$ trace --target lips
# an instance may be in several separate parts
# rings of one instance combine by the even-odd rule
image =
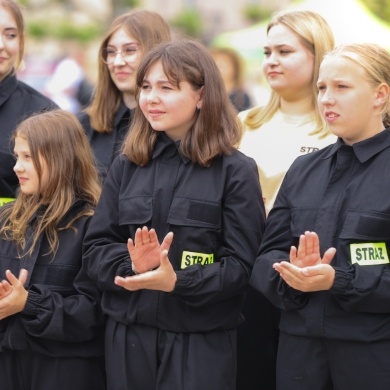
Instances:
[[[325,113],[325,118],[328,122],[332,122],[336,120],[340,115],[336,114],[335,112],[327,111]]]
[[[18,177],[19,183],[22,184],[28,181],[28,179],[24,177]]]
[[[160,116],[164,114],[164,111],[156,110],[149,110],[148,113],[151,118],[155,118]]]

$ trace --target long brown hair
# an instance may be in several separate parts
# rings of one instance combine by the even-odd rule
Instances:
[[[193,162],[203,166],[209,166],[211,162],[216,156],[230,153],[233,147],[237,145],[241,136],[241,128],[235,110],[230,101],[226,92],[221,75],[208,49],[200,43],[189,39],[181,39],[172,42],[164,43],[158,45],[145,55],[138,68],[136,82],[136,99],[139,100],[139,93],[146,73],[151,66],[157,62],[161,61],[164,72],[170,81],[179,87],[180,81],[188,81],[196,91],[203,87],[203,102],[195,122],[180,142],[180,152]],[[141,166],[147,164],[151,156],[158,133],[149,124],[138,106],[132,124],[124,143],[123,152],[130,160]]]
[[[122,93],[116,86],[112,80],[107,66],[103,61],[103,55],[102,54],[113,34],[121,28],[125,29],[129,35],[133,36],[138,42],[142,53],[146,53],[153,46],[158,43],[171,40],[171,33],[169,25],[158,13],[145,10],[133,10],[131,12],[118,16],[112,23],[99,48],[98,63],[98,79],[93,99],[89,107],[85,111],[89,115],[92,127],[98,132],[110,132],[113,130],[115,113],[118,111],[122,98]]]
[[[46,162],[49,180],[46,189],[42,195],[39,190],[36,194],[25,194],[19,192],[15,202],[3,206],[0,210],[0,217],[1,223],[0,234],[3,238],[15,241],[19,250],[27,254],[31,254],[41,234],[46,234],[50,247],[50,252],[55,253],[58,247],[58,230],[71,228],[74,221],[84,215],[92,215],[100,195],[101,190],[89,142],[77,118],[72,114],[63,110],[54,110],[32,116],[22,122],[14,132],[13,139],[20,137],[24,138],[29,146],[32,160],[41,184],[42,170],[41,158]],[[76,200],[84,200],[87,205],[79,214],[64,226],[59,226],[60,222],[72,206]],[[37,219],[32,240],[32,245],[27,247],[27,239],[26,235],[29,221],[36,215],[38,210],[42,210],[42,215]]]
[[[310,50],[314,58],[314,63],[312,79],[312,104],[315,114],[316,129],[312,134],[317,134],[321,137],[326,136],[329,132],[325,125],[325,123],[317,108],[317,94],[318,96],[317,83],[320,64],[325,53],[334,48],[334,37],[332,31],[324,18],[316,12],[308,11],[282,11],[273,17],[267,27],[267,35],[274,25],[284,25],[289,28],[292,32],[298,36],[304,46]],[[247,116],[244,121],[249,130],[257,129],[266,122],[270,121],[280,107],[280,97],[275,91],[271,90],[270,98],[267,104],[262,107],[256,107],[249,111]]]

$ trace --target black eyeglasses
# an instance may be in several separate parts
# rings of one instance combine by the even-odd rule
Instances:
[[[104,63],[109,64],[113,64],[116,59],[118,54],[120,54],[123,60],[127,63],[131,63],[136,61],[139,56],[140,51],[139,47],[133,44],[123,45],[122,50],[117,50],[112,47],[107,47],[102,50],[102,59]]]

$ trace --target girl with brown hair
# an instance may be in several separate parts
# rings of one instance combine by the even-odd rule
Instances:
[[[265,215],[255,162],[235,149],[242,133],[235,111],[228,98],[218,69],[207,48],[195,41],[181,40],[156,46],[142,60],[137,73],[137,108],[132,126],[124,144],[124,153],[114,161],[105,183],[102,196],[85,240],[86,249],[84,262],[87,272],[103,291],[103,310],[109,316],[106,337],[106,365],[109,389],[235,389],[236,365],[236,329],[241,320],[241,306],[256,252],[262,236]]]
[[[98,289],[81,269],[82,241],[100,194],[100,187],[89,143],[77,118],[72,114],[62,110],[56,110],[32,116],[20,124],[14,134],[15,171],[20,185],[19,192],[15,201],[0,208],[0,274],[3,279],[0,284],[0,370],[1,386],[8,389],[105,389],[105,381],[102,340],[104,319],[100,309],[100,295]]]
[[[98,79],[93,99],[90,106],[86,108],[85,112],[79,115],[79,119],[83,126],[90,141],[98,166],[100,176],[103,182],[111,164],[120,151],[122,142],[127,132],[133,116],[136,104],[135,97],[135,74],[140,61],[144,54],[157,43],[168,41],[172,38],[169,25],[158,13],[146,10],[133,10],[114,19],[99,48],[98,67]]]

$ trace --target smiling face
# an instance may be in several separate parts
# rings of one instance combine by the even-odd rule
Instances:
[[[41,157],[40,162],[42,169],[42,176],[40,181],[39,176],[34,164],[29,145],[26,139],[16,135],[15,140],[14,152],[16,159],[16,163],[14,167],[14,171],[18,178],[21,192],[27,195],[39,194],[43,194],[47,187],[49,174],[46,162]]]
[[[11,12],[7,9],[0,6],[0,80],[6,77],[12,70],[16,64],[18,60],[20,49],[20,40],[19,33],[15,19]]]
[[[268,32],[266,44],[264,49],[263,72],[271,88],[283,98],[289,100],[297,100],[311,95],[311,84],[313,75],[314,63],[314,57],[310,50],[302,43],[298,35],[283,24],[276,24]]]
[[[336,56],[325,57],[320,67],[319,77],[317,85],[319,90],[318,99],[318,103],[321,114],[325,119],[328,124],[331,131],[336,135],[342,138],[346,144],[351,145],[355,143],[371,137],[383,130],[382,115],[380,112],[386,98],[386,92],[387,88],[384,84],[374,87],[369,83],[367,75],[364,69],[352,60],[335,55]]]
[[[128,100],[133,100],[135,91],[135,76],[140,60],[140,47],[139,43],[135,38],[128,34],[124,28],[120,28],[111,36],[107,43],[106,49],[110,52],[109,56],[113,57],[113,62],[108,63],[107,66],[111,77],[115,85],[123,94],[125,102]],[[139,53],[137,55],[128,56],[130,52],[130,51]],[[112,53],[118,52],[118,51],[122,53],[114,56]],[[131,60],[126,61],[127,55],[130,59]]]
[[[202,88],[195,90],[189,82],[185,81],[181,81],[178,86],[171,83],[165,73],[161,62],[159,61],[150,66],[144,77],[139,97],[139,103],[141,110],[153,129],[157,131],[164,131],[173,141],[181,140],[197,118],[197,110],[201,108],[202,102]]]

